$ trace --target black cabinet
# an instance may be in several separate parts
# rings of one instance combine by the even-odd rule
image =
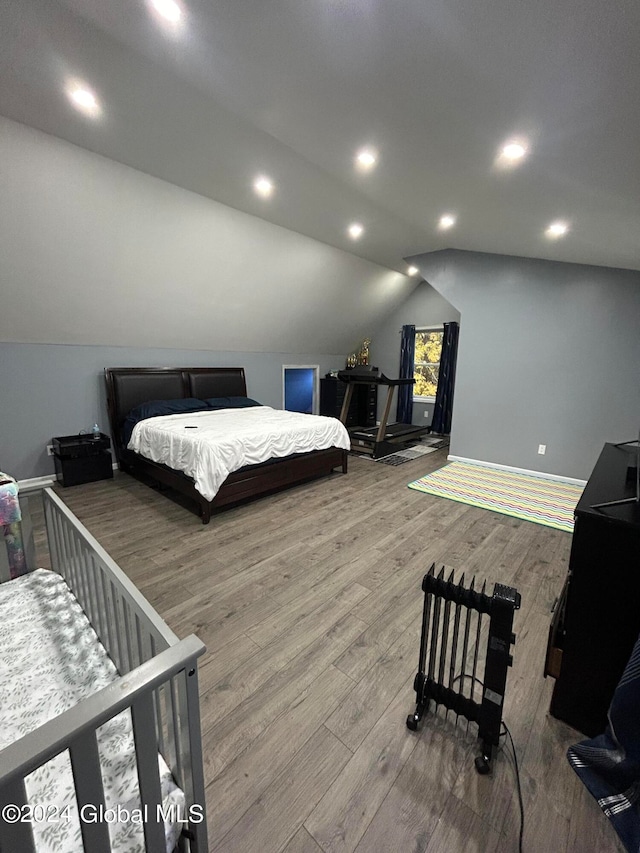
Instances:
[[[636,481],[628,476],[628,469],[635,464],[636,447],[606,444],[575,510],[575,522],[567,581],[550,637],[547,659],[547,674],[558,673],[550,708],[551,714],[591,737],[604,731],[607,721],[607,711],[618,682],[640,632],[640,505],[635,502],[597,509],[596,504],[634,496]]]
[[[71,486],[113,477],[112,457],[110,451],[110,440],[108,436],[102,433],[97,438],[90,434],[85,434],[55,437],[52,439],[53,453],[57,478],[64,487]]]
[[[377,414],[377,384],[355,384],[347,418],[346,426],[375,426]],[[322,378],[320,382],[320,414],[333,417],[339,418],[347,387],[345,383],[333,378]]]

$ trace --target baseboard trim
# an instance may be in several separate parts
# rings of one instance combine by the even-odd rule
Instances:
[[[448,455],[448,461],[455,461],[477,465],[506,471],[514,473],[520,473],[575,485],[585,486],[587,481],[553,474],[494,463],[480,460],[467,458],[454,455]]]
[[[18,485],[20,491],[24,491],[42,489],[52,486],[57,482],[56,474],[52,474],[33,478],[29,478],[17,481]],[[118,462],[113,462],[112,467],[114,471],[118,470]]]

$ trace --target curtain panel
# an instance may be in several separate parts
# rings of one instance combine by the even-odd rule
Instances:
[[[399,379],[414,378],[415,341],[415,325],[403,325],[401,333],[401,346]],[[397,409],[396,421],[400,423],[411,424],[413,409],[413,385],[398,386]]]
[[[446,435],[450,434],[451,426],[459,331],[459,326],[457,322],[444,323],[444,331],[438,382],[433,416],[431,428],[432,432]]]

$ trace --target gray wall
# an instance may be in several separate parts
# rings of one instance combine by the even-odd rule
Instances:
[[[405,302],[393,311],[375,331],[370,349],[371,363],[376,366],[390,378],[398,377],[399,373],[401,328],[406,324],[412,324],[417,327],[440,325],[445,322],[460,321],[460,313],[426,281],[422,281]],[[433,417],[433,404],[413,402],[413,424],[430,425]],[[381,385],[378,397],[378,415],[381,416],[388,391]],[[389,422],[396,421],[397,392],[394,392],[391,412]]]
[[[445,251],[411,258],[427,281],[462,312],[450,453],[458,456],[580,479],[588,478],[603,444],[636,438],[640,424],[640,273],[636,272],[459,251]],[[547,444],[546,456],[537,454],[538,444]]]
[[[25,126],[0,118],[0,286],[2,290],[0,341],[90,344],[224,351],[349,352],[387,312],[403,301],[416,285],[415,280],[296,233],[185,190]]]
[[[46,456],[46,446],[53,436],[74,434],[89,429],[96,420],[104,432],[109,433],[103,367],[130,366],[242,366],[246,370],[248,395],[267,405],[282,409],[282,364],[320,364],[320,375],[344,366],[344,354],[278,353],[223,352],[148,348],[131,348],[0,343],[0,399],[4,402],[0,408],[0,469],[19,479],[23,479],[51,474],[54,470],[53,459]]]
[[[44,448],[53,436],[87,430],[95,420],[107,429],[102,372],[104,366],[187,365],[238,365],[246,368],[250,394],[266,404],[281,407],[282,364],[320,364],[321,373],[342,367],[347,353],[354,349],[379,321],[416,287],[415,280],[114,162],[43,133],[0,117],[0,468],[21,479],[50,474],[54,467]]]

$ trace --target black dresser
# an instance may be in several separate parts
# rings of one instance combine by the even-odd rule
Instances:
[[[632,497],[636,494],[635,478],[629,469],[636,465],[637,446],[606,444],[593,471],[575,511],[575,522],[567,581],[551,627],[545,674],[557,674],[550,710],[552,714],[590,737],[605,731],[607,713],[614,691],[640,632],[640,505],[636,502],[596,509],[596,504]]]
[[[350,404],[346,426],[353,426],[370,427],[376,425],[377,409],[377,384],[355,384],[353,388],[353,395]],[[322,378],[320,382],[320,414],[333,417],[340,418],[341,411],[347,387],[345,383],[333,378]]]

